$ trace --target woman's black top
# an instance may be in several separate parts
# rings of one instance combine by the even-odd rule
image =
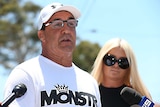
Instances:
[[[108,88],[101,85],[99,86],[101,97],[101,101],[102,107],[130,107],[129,104],[128,104],[124,101],[120,95],[121,90],[127,85],[123,85],[117,88]]]

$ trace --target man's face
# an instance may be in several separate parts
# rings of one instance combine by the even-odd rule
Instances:
[[[72,53],[75,47],[76,43],[76,32],[75,27],[69,27],[67,24],[67,22],[62,22],[64,23],[63,27],[59,28],[52,28],[54,27],[50,24],[49,26],[46,26],[44,32],[43,30],[39,32],[42,32],[42,40],[40,35],[39,37],[41,40],[43,49],[45,52],[46,53],[50,55],[62,55],[62,54],[64,55],[69,54],[67,55],[72,55]],[[66,11],[61,11],[56,13],[45,23],[51,22],[55,20],[62,20],[62,21],[70,19],[74,19],[73,15],[70,13]]]

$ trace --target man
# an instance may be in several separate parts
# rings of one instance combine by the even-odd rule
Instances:
[[[93,78],[93,77],[86,72],[77,67],[72,61],[72,57],[73,53],[76,43],[76,27],[78,23],[77,19],[81,16],[79,10],[72,6],[65,6],[59,3],[52,3],[43,8],[40,13],[38,21],[38,36],[41,42],[42,47],[42,51],[41,55],[29,60],[24,62],[16,67],[11,73],[7,81],[5,91],[5,97],[12,93],[12,90],[14,86],[21,83],[25,84],[27,88],[27,92],[22,96],[20,98],[16,98],[9,106],[10,107],[46,107],[63,106],[72,107],[76,106],[91,107],[99,107],[101,106],[100,102],[100,98],[99,91],[97,83]]]

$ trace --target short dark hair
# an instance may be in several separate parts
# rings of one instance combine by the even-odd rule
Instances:
[[[45,25],[44,22],[40,30],[45,30]]]

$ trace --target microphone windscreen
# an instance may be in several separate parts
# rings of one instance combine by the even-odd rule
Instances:
[[[15,86],[12,92],[13,93],[15,93],[16,98],[23,96],[27,90],[26,86],[23,84],[19,84]]]
[[[141,93],[139,93],[135,90],[129,87],[125,87],[121,90],[120,94],[123,99],[130,105],[139,104],[140,100],[141,102],[142,96],[139,94]]]
[[[27,90],[26,86],[23,84],[20,84],[16,85],[12,91],[12,93],[1,103],[0,107],[8,107],[9,104],[16,98],[18,98],[24,95]]]

